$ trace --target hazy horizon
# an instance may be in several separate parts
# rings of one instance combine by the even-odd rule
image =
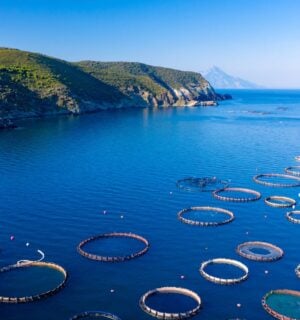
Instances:
[[[300,65],[298,61],[300,54],[300,22],[298,15],[300,11],[300,2],[293,0],[265,0],[255,1],[245,0],[238,3],[233,0],[224,1],[218,0],[206,1],[160,0],[144,1],[104,0],[100,1],[88,0],[84,2],[76,0],[48,1],[29,0],[25,2],[18,0],[13,2],[5,0],[1,2],[0,18],[2,29],[0,45],[4,47],[11,47],[23,50],[38,52],[70,61],[87,60],[114,61],[134,61],[183,70],[200,72],[216,65],[229,74],[258,84],[268,88],[300,88]]]

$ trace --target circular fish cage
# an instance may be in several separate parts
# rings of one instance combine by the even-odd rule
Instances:
[[[223,285],[229,285],[239,283],[244,281],[248,278],[249,272],[248,267],[242,263],[236,260],[223,258],[218,258],[214,259],[208,260],[202,263],[199,270],[201,275],[208,281]],[[214,264],[222,264],[231,265],[240,269],[245,273],[240,277],[234,278],[222,278],[211,275],[204,270],[208,267],[207,266]]]
[[[67,272],[64,268],[57,264],[49,262],[33,261],[26,261],[28,262],[14,264],[0,269],[0,273],[8,272],[11,271],[22,268],[37,267],[54,269],[63,275],[63,280],[54,288],[45,292],[39,293],[40,294],[18,297],[0,296],[0,303],[15,303],[15,304],[32,302],[46,298],[51,296],[57,293],[65,286],[68,276]]]
[[[284,253],[282,249],[272,244],[265,242],[254,241],[252,242],[246,242],[241,244],[237,247],[236,252],[241,256],[248,259],[258,261],[275,261],[281,259],[284,254]],[[267,252],[265,253],[259,253],[254,251],[259,250]]]
[[[285,172],[289,175],[300,176],[300,166],[292,166],[285,168]]]
[[[213,193],[213,197],[217,199],[222,201],[239,202],[247,202],[256,201],[260,199],[261,198],[261,194],[257,191],[251,189],[243,188],[223,188],[225,189],[215,190]],[[224,192],[239,192],[251,195],[250,197],[232,197],[221,195]]]
[[[296,224],[300,224],[300,210],[295,210],[293,211],[287,212],[286,217],[289,221]],[[295,216],[298,216],[298,218],[295,218]]]
[[[114,233],[109,233],[93,236],[81,242],[80,243],[77,248],[78,253],[84,257],[93,260],[105,262],[121,262],[133,259],[141,256],[145,254],[149,249],[150,245],[147,239],[139,235],[132,233],[120,233],[112,232]],[[106,238],[128,238],[136,240],[144,244],[144,246],[141,250],[128,255],[120,256],[105,256],[93,254],[88,252],[83,249],[85,245],[91,242],[97,241]]]
[[[300,278],[300,264],[296,267],[295,272],[297,277]]]
[[[293,199],[288,197],[280,196],[270,196],[266,198],[264,200],[266,204],[272,207],[281,208],[286,208],[291,207],[296,204],[296,201]]]
[[[257,183],[265,186],[276,187],[286,187],[284,188],[293,187],[299,187],[300,185],[300,177],[295,176],[286,174],[270,173],[266,173],[268,174],[260,174],[253,177],[253,180]],[[262,180],[262,178],[275,178],[273,177],[287,179],[297,181],[293,183],[289,183],[271,182]]]
[[[144,294],[140,299],[139,304],[142,310],[148,314],[158,319],[184,319],[189,318],[196,315],[199,311],[201,306],[201,299],[199,295],[193,291],[185,288],[175,287],[160,287],[162,288],[157,288],[149,291]],[[160,311],[152,308],[147,305],[147,301],[149,298],[159,294],[176,294],[191,298],[195,301],[196,305],[193,309],[185,311],[179,313],[165,312]]]
[[[70,318],[70,320],[84,319],[88,319],[90,318],[94,319],[95,318],[104,319],[117,320],[121,320],[119,317],[113,314],[107,312],[99,311],[87,311],[85,312],[84,312],[77,314]]]
[[[269,292],[263,297],[262,301],[262,305],[265,310],[274,318],[282,320],[293,320],[300,319],[300,310],[299,306],[300,300],[300,291],[291,290],[283,289],[279,289],[277,290],[273,290]],[[284,299],[280,300],[280,298],[281,297]],[[290,301],[287,299],[290,298]]]
[[[225,180],[221,180],[216,177],[203,177],[199,178],[193,177],[186,177],[188,178],[181,179],[176,182],[176,186],[181,190],[192,192],[211,192],[215,190],[222,189],[228,187],[229,183]]]
[[[202,206],[198,207],[193,207],[184,209],[178,212],[178,218],[181,222],[192,225],[197,226],[205,226],[203,227],[210,226],[218,226],[226,224],[234,220],[234,215],[231,211],[216,207],[205,206]],[[221,221],[201,221],[185,218],[184,215],[194,211],[210,211],[214,212],[218,214],[222,214],[227,216],[229,217]]]

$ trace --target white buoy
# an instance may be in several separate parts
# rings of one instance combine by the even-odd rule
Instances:
[[[122,215],[119,217],[122,219],[125,217]]]
[[[174,193],[172,192],[168,193],[171,195]]]
[[[264,271],[266,275],[267,274],[270,272],[267,270]]]
[[[237,303],[237,307],[240,308],[241,306],[241,304],[239,303]]]
[[[180,276],[181,279],[185,279],[185,276],[183,275]]]
[[[294,204],[292,207],[293,211],[296,207]]]
[[[104,209],[103,214],[106,214],[108,212],[105,210]]]
[[[115,293],[113,292],[116,290],[112,289],[110,291],[111,293]]]
[[[27,248],[30,244],[28,241],[26,244]]]
[[[246,231],[246,235],[250,234],[248,233],[250,232]]]
[[[208,250],[208,247],[205,247],[205,250]]]
[[[264,215],[264,218],[267,218],[267,215]]]

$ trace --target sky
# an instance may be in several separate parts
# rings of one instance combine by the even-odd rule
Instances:
[[[38,52],[71,61],[86,60],[115,61],[135,61],[184,70],[197,71],[205,70],[214,65],[218,66],[228,73],[232,74],[271,88],[300,88],[300,0],[71,0],[0,0],[0,46]]]

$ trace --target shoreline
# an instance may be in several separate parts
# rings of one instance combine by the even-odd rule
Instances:
[[[16,116],[14,117],[10,116],[4,117],[0,117],[0,132],[3,131],[16,129],[19,127],[18,124],[19,122],[27,120],[37,120],[50,118],[54,118],[64,116],[72,116],[77,117],[88,114],[99,113],[103,111],[107,111],[131,109],[157,109],[180,108],[196,108],[215,107],[219,105],[218,101],[211,100],[203,101],[198,101],[194,103],[181,106],[177,105],[161,106],[135,106],[137,107],[132,106],[110,107],[100,108],[92,110],[86,110],[81,112],[75,113],[67,110],[63,110],[59,112],[54,112],[42,114],[40,115],[31,113],[31,114]],[[229,100],[233,98],[224,98],[224,95],[222,95],[223,99],[221,101]]]

